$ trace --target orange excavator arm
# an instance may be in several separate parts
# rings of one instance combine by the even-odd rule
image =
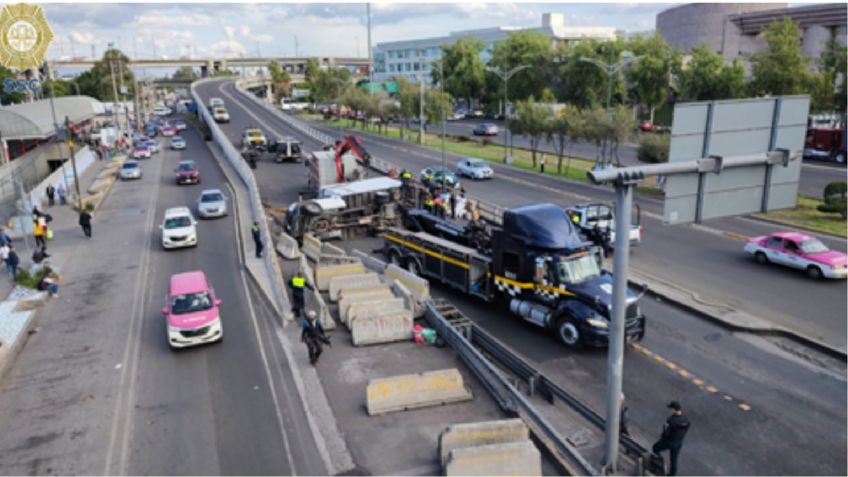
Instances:
[[[362,139],[357,136],[348,135],[343,137],[341,140],[336,142],[335,151],[335,160],[338,182],[341,183],[345,182],[345,177],[343,167],[342,156],[349,151],[355,155],[360,163],[367,166],[370,162],[371,156],[362,144]]]

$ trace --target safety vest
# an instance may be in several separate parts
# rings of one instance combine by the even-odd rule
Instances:
[[[412,179],[412,175],[410,172],[406,171],[404,173],[403,171],[402,178],[405,179]]]
[[[305,277],[296,276],[292,278],[291,282],[293,287],[299,288],[303,288],[305,285]]]
[[[431,207],[434,205],[434,201],[433,200],[428,198],[424,201],[424,205],[427,207]]]

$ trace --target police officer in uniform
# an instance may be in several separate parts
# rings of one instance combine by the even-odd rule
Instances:
[[[304,289],[307,288],[311,290],[315,290],[309,285],[303,275],[302,271],[298,270],[290,280],[289,285],[292,291],[292,311],[295,317],[299,318],[304,307],[305,299],[304,293],[305,293]]]
[[[660,439],[653,445],[652,450],[653,454],[657,455],[664,450],[669,450],[670,454],[670,467],[668,475],[673,476],[677,475],[677,467],[679,455],[683,445],[684,439],[690,427],[690,422],[687,417],[683,415],[682,405],[677,401],[672,401],[666,406],[673,411],[664,425]]]

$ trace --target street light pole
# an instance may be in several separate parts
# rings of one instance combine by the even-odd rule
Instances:
[[[419,86],[420,90],[419,111],[419,144],[424,144],[424,85],[421,59],[420,56],[418,61],[419,67]]]
[[[594,58],[584,57],[580,57],[580,61],[591,63],[607,73],[607,89],[606,108],[609,112],[611,105],[612,85],[612,81],[614,74],[626,66],[642,58],[645,55],[633,56],[626,56],[620,61],[616,63],[612,63],[612,50],[611,50],[609,63]]]
[[[508,81],[516,74],[521,71],[530,67],[530,65],[520,65],[508,71],[502,68],[486,67],[486,70],[498,76],[504,83],[504,123],[505,127],[504,144],[504,163],[507,163],[509,154],[508,149],[508,142],[510,133],[507,120],[508,100]]]

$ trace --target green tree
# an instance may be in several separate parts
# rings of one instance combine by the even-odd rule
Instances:
[[[441,64],[444,64],[444,90],[454,97],[467,99],[469,108],[473,106],[473,99],[479,99],[483,96],[485,85],[485,67],[480,55],[484,47],[484,42],[469,35],[456,41],[452,45],[442,46],[442,62],[433,63],[432,78],[434,83],[441,81]]]
[[[552,117],[551,109],[536,102],[532,96],[525,101],[518,101],[516,108],[516,118],[509,120],[510,130],[514,133],[520,134],[526,137],[530,143],[532,163],[534,169],[537,165],[536,155],[541,141],[550,129],[549,123]]]
[[[650,111],[650,119],[653,123],[655,109],[665,103],[669,96],[670,81],[672,72],[679,68],[682,55],[674,49],[656,32],[653,36],[646,37],[639,35],[629,41],[627,45],[628,50],[642,57],[626,68],[625,75],[632,86],[631,91],[636,100]]]
[[[439,123],[452,111],[452,100],[450,95],[446,92],[442,92],[437,89],[431,88],[425,92],[424,105],[424,113],[427,120],[430,124]]]
[[[846,82],[848,82],[848,48],[840,42],[837,36],[833,35],[828,41],[819,61],[820,71],[826,75],[826,79],[830,84],[830,88],[834,93],[832,101],[833,110],[845,112],[848,101],[846,94]]]
[[[23,101],[25,97],[23,93],[6,92],[3,84],[6,79],[16,79],[16,75],[9,69],[1,65],[0,66],[0,102],[2,105],[6,105]]]
[[[409,127],[408,123],[409,119],[418,115],[419,109],[420,94],[419,87],[413,84],[400,75],[393,79],[397,82],[398,88],[397,100],[399,101],[399,115],[402,120],[400,122],[401,128],[400,135],[402,140],[404,137],[405,128]]]
[[[809,82],[809,59],[803,55],[801,45],[802,33],[798,25],[787,16],[780,21],[776,20],[763,32],[767,46],[765,50],[751,55],[752,81],[750,85],[751,93],[758,95],[788,95],[806,93]]]
[[[621,143],[626,143],[631,139],[637,126],[637,123],[630,110],[626,105],[620,105],[615,108],[607,126],[609,151],[607,162],[611,162],[614,160],[617,166],[622,166],[618,154],[618,149]]]
[[[91,95],[105,102],[110,102],[115,100],[114,95],[114,89],[119,89],[123,78],[123,85],[128,89],[128,94],[123,95],[124,99],[133,97],[134,80],[134,75],[129,67],[129,61],[131,60],[118,49],[113,48],[105,51],[101,60],[97,61],[91,69],[92,77],[93,80],[91,86],[95,94]],[[113,88],[112,77],[113,69],[116,88]],[[118,91],[119,98],[121,96],[120,91]],[[82,84],[80,88],[82,91]]]
[[[824,203],[819,205],[817,208],[820,212],[831,213],[839,213],[844,221],[848,215],[848,207],[846,207],[846,193],[848,190],[848,186],[845,181],[830,182],[825,188],[823,193]]]
[[[720,54],[713,52],[711,48],[705,44],[692,49],[690,62],[687,67],[680,69],[677,75],[680,98],[686,100],[699,101],[708,100],[731,99],[745,96],[745,71],[743,65],[735,58],[731,64],[727,65]]]
[[[198,75],[192,67],[188,66],[183,66],[176,70],[173,74],[171,79],[180,80],[194,80],[198,79]]]
[[[285,71],[277,61],[271,61],[268,66],[269,73],[271,78],[272,86],[277,103],[283,97],[289,96],[289,87],[291,82],[291,78],[287,71]]]
[[[579,139],[580,126],[579,122],[581,119],[580,111],[575,107],[571,105],[566,105],[564,109],[558,114],[554,115],[548,123],[548,127],[546,131],[546,137],[548,142],[552,143],[558,158],[557,169],[558,174],[562,174],[562,165],[568,146]],[[566,174],[567,174],[570,164],[570,160],[566,165]]]
[[[325,101],[343,96],[347,88],[351,86],[351,73],[345,68],[320,70],[315,79],[309,83],[312,96],[315,102]]]
[[[509,101],[527,99],[532,95],[537,94],[551,84],[551,68],[554,52],[550,38],[541,32],[530,30],[520,30],[509,34],[508,38],[498,43],[494,46],[489,64],[494,67],[507,71],[518,66],[525,65],[531,66],[526,70],[518,73],[509,80]],[[503,97],[503,82],[499,80],[498,97]]]
[[[316,60],[311,58],[308,58],[305,65],[304,72],[305,78],[307,82],[311,82],[315,81],[318,75],[321,70]]]
[[[560,98],[566,102],[573,104],[581,108],[593,108],[606,103],[608,76],[607,72],[596,65],[582,59],[587,58],[595,59],[607,63],[618,61],[620,53],[624,50],[624,44],[621,40],[607,41],[588,40],[572,45],[559,45],[555,54],[559,60],[555,76],[559,81]],[[613,77],[613,98],[624,96],[624,84],[619,73]]]
[[[51,80],[47,79],[42,84],[42,90],[46,99],[52,94],[58,97],[67,96],[71,94],[72,86],[67,82],[60,80]]]

